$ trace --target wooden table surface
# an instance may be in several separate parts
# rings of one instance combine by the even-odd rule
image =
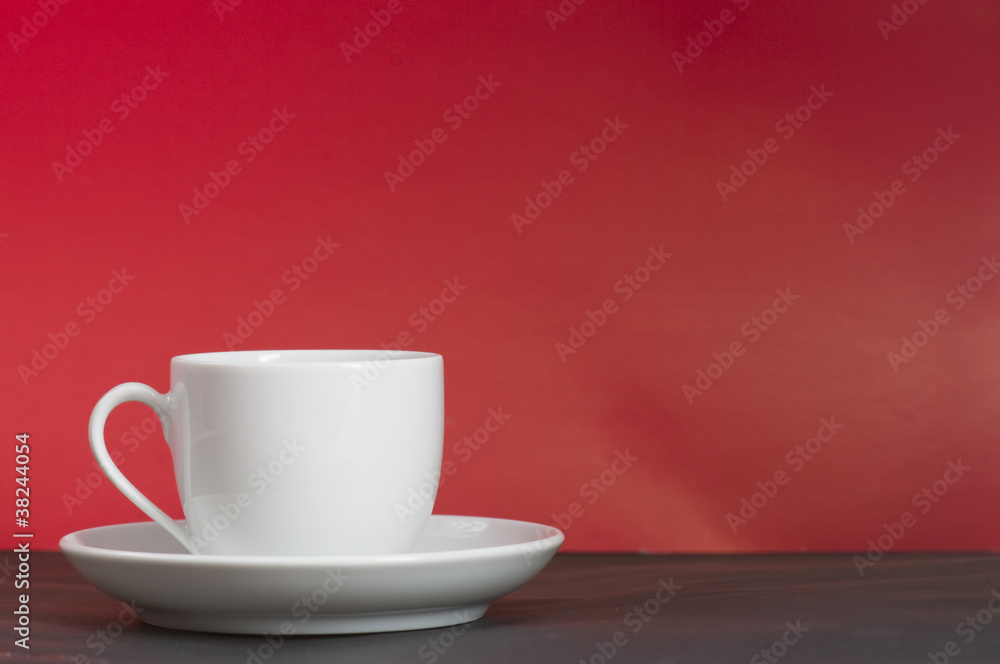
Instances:
[[[754,664],[821,662],[959,662],[1000,662],[1000,556],[987,554],[890,554],[867,566],[850,554],[758,555],[668,555],[560,554],[531,583],[496,602],[483,619],[467,625],[441,629],[349,636],[301,637],[269,642],[265,637],[217,635],[165,630],[140,623],[116,600],[88,585],[58,552],[32,554],[30,651],[15,646],[12,629],[5,629],[0,661],[73,662],[77,664],[112,662],[228,663],[299,662],[422,662],[428,664],[470,662],[562,662],[596,664],[638,662],[747,662]],[[3,623],[14,623],[13,575],[7,573],[1,584],[5,600]]]

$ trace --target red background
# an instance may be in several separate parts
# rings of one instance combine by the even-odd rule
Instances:
[[[90,409],[111,385],[137,379],[165,391],[171,355],[226,349],[226,337],[276,288],[286,298],[239,348],[375,348],[409,331],[413,349],[440,352],[446,359],[446,476],[436,512],[516,518],[564,527],[567,550],[732,551],[865,549],[907,510],[916,518],[895,549],[997,548],[1000,374],[1000,280],[987,281],[959,311],[950,293],[999,250],[1000,7],[994,2],[909,2],[890,33],[893,3],[703,2],[586,2],[552,27],[556,1],[506,3],[410,2],[347,61],[341,46],[388,4],[380,0],[344,3],[245,1],[221,16],[210,1],[159,4],[69,1],[48,19],[36,1],[16,0],[0,9],[3,138],[0,156],[0,268],[3,280],[2,404],[10,470],[15,433],[31,433],[31,526],[39,549],[80,528],[146,518],[95,472],[85,434]],[[134,403],[115,411],[106,431],[127,475],[155,501],[181,516],[162,435],[122,440],[131,427],[151,426],[151,412]],[[391,191],[384,175],[440,127],[447,138]],[[189,224],[180,211],[231,159],[240,170]],[[107,118],[113,128],[61,181],[52,166]],[[564,169],[574,178],[529,226],[511,221]],[[340,245],[296,290],[283,274],[311,255],[319,236]],[[889,358],[941,308],[948,318],[907,363],[893,366]],[[250,163],[238,146],[267,126],[275,109],[295,116]],[[850,238],[844,227],[898,180],[898,196],[864,233]],[[755,341],[740,330],[772,305],[779,288],[799,298]],[[481,76],[499,84],[456,129],[443,113],[475,92]],[[673,254],[626,302],[619,280],[642,272],[649,247]],[[933,144],[940,131],[958,135],[915,182],[903,165]],[[829,418],[844,426],[806,463],[787,459]],[[572,154],[600,135],[608,118],[621,132],[581,173]],[[114,101],[141,84],[149,66],[166,74],[123,120]],[[611,312],[572,355],[556,350],[609,298]],[[413,317],[439,297],[447,279],[467,288],[423,329]],[[456,445],[483,425],[492,407],[511,416],[478,450]],[[768,156],[725,201],[716,184],[754,154]],[[736,532],[727,520],[760,484],[774,494]],[[99,312],[87,314],[87,297],[101,297],[115,269],[135,278]],[[807,103],[813,88],[831,93],[790,135],[778,122]],[[26,371],[51,335],[67,342],[35,375]],[[710,368],[717,378],[703,394],[687,398],[682,388]],[[720,373],[709,365],[738,340],[744,352]],[[944,481],[949,461],[969,468],[952,485]],[[11,43],[32,17],[43,26]],[[679,68],[674,54],[691,47],[691,62]],[[627,469],[613,460],[626,450],[635,459]],[[912,498],[926,488],[937,502]],[[787,484],[766,484],[780,470]]]

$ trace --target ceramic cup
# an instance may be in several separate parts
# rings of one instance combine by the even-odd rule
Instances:
[[[288,350],[224,352],[177,356],[171,359],[171,391],[164,395],[139,382],[115,386],[95,406],[88,426],[92,450],[103,471],[121,492],[194,554],[293,556],[367,555],[405,553],[414,547],[431,515],[443,453],[443,363],[441,355],[409,351]],[[117,405],[130,401],[144,402],[158,414],[170,451],[186,523],[175,521],[141,494],[114,464],[105,446],[104,429],[107,417]]]

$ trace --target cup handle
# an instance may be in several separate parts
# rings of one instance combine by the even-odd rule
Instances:
[[[170,396],[159,393],[143,383],[132,382],[118,385],[106,393],[95,406],[89,422],[89,437],[93,454],[101,468],[110,481],[130,500],[145,513],[174,537],[192,554],[199,554],[198,548],[184,529],[174,520],[143,495],[118,469],[107,450],[104,435],[106,420],[113,409],[123,403],[134,401],[144,403],[153,409],[160,420],[166,438],[168,435],[168,423],[170,415]]]

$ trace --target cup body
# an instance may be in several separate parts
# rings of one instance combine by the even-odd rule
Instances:
[[[414,352],[292,350],[288,351],[241,351],[178,356],[171,360],[171,386],[165,432],[172,454],[176,481],[187,523],[187,533],[200,553],[228,555],[359,555],[406,553],[414,547],[431,514],[441,469],[443,438],[443,363],[440,355]]]

